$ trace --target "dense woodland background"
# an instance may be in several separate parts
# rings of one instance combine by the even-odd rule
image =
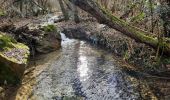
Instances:
[[[160,32],[161,31],[163,30],[162,27],[165,29],[164,31],[166,35],[164,36],[168,36],[168,25],[167,27],[169,16],[169,5],[170,5],[168,0],[125,0],[127,1],[121,0],[96,0],[99,2],[107,9],[111,11],[113,14],[114,15],[134,25],[139,26],[141,27],[138,28],[143,28],[143,29],[151,32],[156,33],[158,32],[156,27],[159,25],[160,26],[162,25]],[[54,12],[59,11],[60,7],[59,3],[61,4],[60,0],[1,0],[0,2],[1,6],[1,15],[5,14],[6,16],[15,17],[21,17],[36,16],[41,14],[50,13]],[[71,4],[66,0],[61,0],[63,2],[64,6],[66,9],[66,11],[69,11],[71,6],[70,7]]]
[[[170,4],[168,0],[119,0],[97,0],[101,5],[110,11],[111,11],[113,15],[117,16],[119,18],[124,20],[130,24],[135,26],[141,29],[143,29],[152,33],[157,36],[162,36],[169,37],[169,29],[170,31],[169,24],[169,16],[170,11],[169,10],[169,6]],[[65,15],[67,15],[68,11],[72,9],[74,10],[74,8],[72,4],[66,0],[2,0],[0,1],[1,7],[0,6],[1,11],[1,15],[12,17],[25,17],[36,16],[53,12],[60,11],[60,5],[62,6],[63,3],[62,11],[65,10]],[[78,11],[81,12],[83,11]]]

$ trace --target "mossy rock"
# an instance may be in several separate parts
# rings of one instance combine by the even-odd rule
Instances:
[[[36,43],[35,48],[36,52],[41,53],[47,53],[52,52],[61,48],[61,36],[59,31],[58,31],[56,26],[52,24],[47,24],[49,25],[42,26],[41,30],[43,30],[43,34],[41,38],[36,41]]]
[[[27,46],[21,43],[16,42],[13,38],[3,33],[0,33],[0,63],[0,83],[5,82],[3,81],[7,81],[7,83],[16,83],[18,79],[21,79],[25,70],[28,60],[29,54],[30,54],[29,49]]]

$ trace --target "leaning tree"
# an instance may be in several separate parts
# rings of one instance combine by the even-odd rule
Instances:
[[[168,38],[162,39],[161,40],[161,41],[156,37],[150,35],[148,35],[152,33],[143,30],[131,25],[124,21],[112,15],[112,13],[103,7],[97,2],[94,0],[68,0],[83,10],[89,13],[95,17],[100,23],[105,24],[112,28],[113,28],[118,31],[119,31],[129,37],[137,41],[138,42],[143,43],[150,46],[155,49],[160,48],[160,51],[164,52],[164,54],[166,54],[170,55],[170,43],[168,43],[169,39]]]

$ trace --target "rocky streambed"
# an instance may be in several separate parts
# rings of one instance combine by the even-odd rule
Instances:
[[[113,59],[112,53],[111,53],[100,48],[95,45],[88,43],[84,41],[80,41],[78,40],[65,38],[65,35],[60,35],[64,38],[62,42],[62,49],[55,54],[54,52],[50,58],[50,62],[42,65],[41,66],[42,69],[38,76],[34,77],[34,85],[32,85],[32,92],[29,94],[27,94],[20,92],[26,88],[21,88],[18,92],[26,95],[19,94],[15,97],[22,99],[27,98],[25,99],[38,100],[134,100],[151,99],[156,100],[157,98],[152,90],[148,85],[143,79],[140,80],[127,74],[127,73],[122,70],[115,59]]]

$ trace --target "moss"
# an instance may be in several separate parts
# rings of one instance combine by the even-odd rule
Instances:
[[[125,33],[123,33],[130,37],[135,39],[136,40],[137,40],[143,43],[148,44],[153,47],[156,48],[157,48],[158,44],[159,46],[159,42],[157,38],[153,38],[155,37],[147,34],[151,34],[138,28],[133,26],[129,25],[129,23],[125,22],[125,21],[118,18],[112,15],[111,11],[108,10],[103,7],[98,3],[97,3],[100,7],[101,11],[109,17],[113,23],[117,24],[118,26],[123,28],[125,28],[120,30],[120,29],[117,28],[117,30],[121,31],[121,30],[125,30],[129,32],[131,34]],[[161,44],[160,47],[162,50],[164,47],[164,50],[168,50],[170,49],[170,45],[165,42],[167,41],[162,41],[160,44]],[[141,13],[142,14],[138,16],[141,17],[141,18],[145,16],[145,14]]]
[[[14,46],[11,44],[16,43],[17,43],[14,39],[6,35],[2,35],[0,32],[0,48],[3,48],[7,47],[12,48]]]
[[[135,39],[136,40],[140,41],[140,42],[148,44],[155,48],[156,48],[158,44],[158,40],[152,36],[147,34],[149,34],[149,33],[140,29],[130,25],[126,22],[125,21],[118,18],[112,15],[112,13],[108,10],[104,9],[106,8],[101,7],[102,12],[108,16],[111,20],[113,23],[117,24],[117,26],[124,28],[122,29],[117,28],[117,30],[122,31],[122,30],[126,30],[128,32],[123,34],[125,34],[130,37]],[[162,43],[165,44],[167,43]]]
[[[27,59],[29,55],[29,50],[28,46],[25,45],[21,43],[19,43],[14,39],[9,36],[5,35],[1,33],[0,34],[0,45],[1,51],[0,52],[0,56],[7,59],[8,60],[12,61],[13,62],[20,63],[18,62],[23,63],[27,63]],[[22,62],[18,61],[15,57],[10,58],[3,54],[3,53],[11,50],[14,49],[14,48],[22,50],[24,50],[25,54],[24,57],[26,57],[22,59]]]
[[[57,30],[57,29],[55,25],[50,24],[46,26],[43,26],[43,31],[48,32],[52,32]]]
[[[11,84],[15,84],[19,83],[20,80],[19,79],[10,69],[9,66],[6,65],[0,62],[0,85],[3,85],[4,83]]]
[[[1,9],[0,10],[0,16],[5,16],[5,12]]]
[[[14,66],[19,64],[23,65],[27,63],[29,54],[29,50],[28,46],[25,45],[21,43],[19,43],[14,39],[12,37],[8,36],[3,33],[0,33],[0,61],[1,59],[0,64],[0,84],[2,84],[6,81],[8,83],[13,84],[17,84],[19,81],[18,73],[14,71],[12,71],[12,67],[14,67]]]
[[[139,22],[139,21],[143,20],[146,15],[144,12],[141,12],[141,13],[136,16],[135,16],[131,18],[131,22],[136,23],[134,22]]]
[[[128,50],[126,50],[124,54],[124,55],[123,59],[126,60],[128,60],[130,58],[130,54]]]

